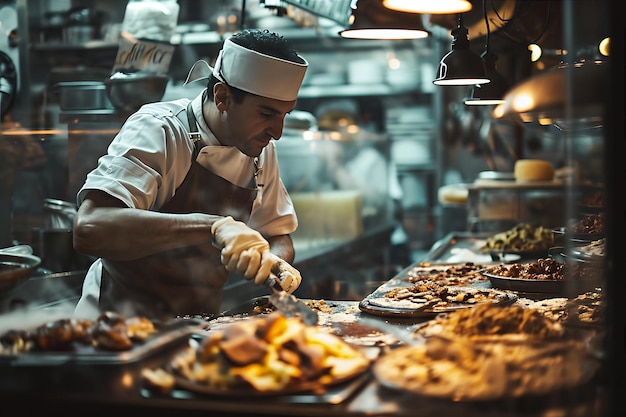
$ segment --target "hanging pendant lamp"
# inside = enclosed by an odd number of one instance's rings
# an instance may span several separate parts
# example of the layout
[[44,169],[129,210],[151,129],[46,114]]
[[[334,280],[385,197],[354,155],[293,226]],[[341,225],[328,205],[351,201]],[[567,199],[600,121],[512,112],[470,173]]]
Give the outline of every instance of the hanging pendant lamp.
[[389,9],[402,12],[430,14],[441,14],[462,13],[470,11],[473,7],[471,2],[467,0],[388,0],[384,0],[383,5]]
[[[560,129],[567,130],[576,127],[592,128],[602,126],[603,122],[603,104],[605,99],[609,76],[609,66],[606,61],[598,60],[582,60],[572,64],[562,64],[535,76],[513,87],[504,97],[505,102],[495,107],[491,115],[497,119],[509,119],[514,121],[535,122],[542,120],[549,120]],[[576,88],[568,88],[569,84]]]
[[496,105],[504,103],[504,96],[509,88],[509,84],[505,78],[496,70],[497,55],[491,53],[489,49],[490,41],[490,26],[486,8],[486,0],[483,0],[483,16],[486,28],[485,49],[481,57],[482,58],[486,74],[490,81],[490,83],[475,85],[471,88],[471,96],[463,102],[467,105]]
[[420,15],[397,12],[382,7],[379,1],[365,0],[358,0],[349,19],[349,27],[339,32],[339,35],[344,38],[357,39],[386,40],[398,40],[419,39],[429,37],[429,32],[425,29]]
[[486,75],[483,60],[475,53],[470,49],[470,45],[468,37],[468,30],[464,27],[462,14],[458,15],[458,26],[451,31],[453,38],[451,49],[441,60],[437,71],[438,77],[432,83],[444,86],[467,85],[484,84],[490,81]]

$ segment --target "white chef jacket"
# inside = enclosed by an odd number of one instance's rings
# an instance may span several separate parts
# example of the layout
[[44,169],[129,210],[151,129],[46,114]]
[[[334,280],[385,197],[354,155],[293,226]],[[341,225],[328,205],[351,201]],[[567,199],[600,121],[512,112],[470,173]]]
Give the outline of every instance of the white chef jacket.
[[[185,178],[191,166],[193,144],[188,135],[186,109],[189,99],[183,98],[175,101],[146,104],[128,118],[109,146],[106,154],[99,158],[97,167],[89,173],[83,186],[78,192],[77,201],[80,205],[90,190],[101,190],[124,202],[128,207],[156,211],[172,198],[177,188]],[[257,183],[262,184],[253,203],[251,215],[247,224],[267,237],[292,233],[296,230],[298,223],[294,207],[280,176],[275,144],[271,142],[263,150],[259,158]],[[203,142],[209,144],[200,151],[197,162],[218,175],[241,187],[248,186],[255,172],[254,159],[242,153],[235,147],[220,145],[208,127],[202,114],[202,93],[193,99],[192,106]],[[91,266],[87,273],[83,287],[83,296],[79,302],[79,308],[83,300],[92,297],[91,302],[98,301],[102,268],[99,258]]]

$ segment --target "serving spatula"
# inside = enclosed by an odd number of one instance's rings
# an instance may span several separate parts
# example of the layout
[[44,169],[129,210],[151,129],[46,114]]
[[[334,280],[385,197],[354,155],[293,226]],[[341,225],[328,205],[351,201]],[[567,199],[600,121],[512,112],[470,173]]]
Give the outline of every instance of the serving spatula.
[[290,294],[283,289],[277,276],[272,272],[265,282],[271,289],[271,295],[269,296],[269,300],[276,309],[284,314],[288,317],[300,316],[304,324],[309,325],[317,325],[318,321],[318,314],[304,303],[303,301]]

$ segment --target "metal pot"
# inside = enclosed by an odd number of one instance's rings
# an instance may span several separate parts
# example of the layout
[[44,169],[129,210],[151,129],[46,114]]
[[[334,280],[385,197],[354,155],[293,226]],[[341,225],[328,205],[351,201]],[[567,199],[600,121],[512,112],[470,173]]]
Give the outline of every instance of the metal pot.
[[61,110],[86,110],[109,109],[114,109],[108,97],[104,82],[92,81],[68,81],[57,83],[56,86],[59,97],[59,103]]

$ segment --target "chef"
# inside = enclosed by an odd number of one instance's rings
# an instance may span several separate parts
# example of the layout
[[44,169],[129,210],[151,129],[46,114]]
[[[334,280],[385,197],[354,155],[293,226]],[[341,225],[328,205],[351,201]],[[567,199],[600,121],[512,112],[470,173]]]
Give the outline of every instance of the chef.
[[272,271],[279,277],[282,287],[291,294],[301,283],[300,273],[291,264],[295,255],[290,234],[297,229],[297,218],[290,198],[280,178],[274,141],[281,138],[285,115],[293,110],[308,63],[290,47],[282,36],[266,30],[245,30],[226,40],[213,68],[203,61],[195,62],[185,83],[208,80],[207,87],[196,98],[146,104],[128,118],[77,194],[79,207],[74,224],[74,246],[77,251],[97,258],[87,272],[81,297],[75,311],[76,317],[93,318],[102,311],[110,310],[129,315],[145,315],[153,318],[218,313],[225,283],[231,274],[240,274],[257,284],[263,283]]

